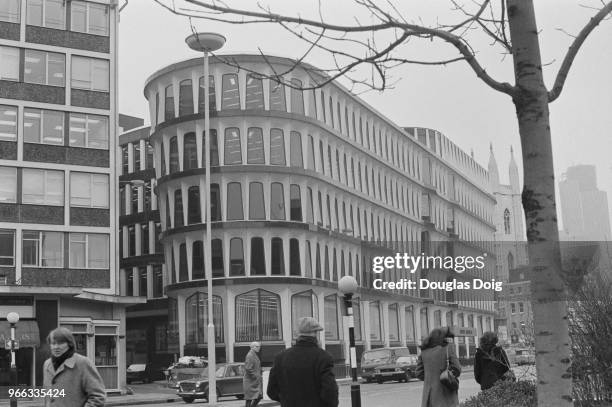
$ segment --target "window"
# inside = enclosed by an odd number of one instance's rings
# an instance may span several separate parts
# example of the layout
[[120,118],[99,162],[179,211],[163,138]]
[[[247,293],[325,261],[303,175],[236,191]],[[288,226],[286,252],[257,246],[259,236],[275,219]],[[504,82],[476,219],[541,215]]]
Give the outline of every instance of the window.
[[314,210],[313,193],[311,188],[307,186],[307,202],[308,206],[306,218],[306,222],[314,224]]
[[[217,135],[217,129],[210,129],[211,138],[209,143],[210,153],[210,166],[219,166],[219,157]],[[203,131],[202,142],[202,167],[204,167],[206,162],[206,144],[205,146],[206,139],[206,135]]]
[[152,295],[154,298],[163,297],[163,270],[161,265],[156,264],[152,266],[153,268],[152,272],[153,278],[153,291]]
[[134,172],[136,172],[140,171],[141,165],[141,151],[140,142],[138,141],[134,141],[136,142],[132,143],[133,147],[133,168]]
[[[81,114],[71,113],[69,121],[69,142],[71,147],[82,147],[102,149],[109,149],[109,128],[108,117],[88,114]],[[137,148],[137,144],[134,144],[134,154],[136,163],[136,156],[140,153]],[[135,165],[134,171],[139,171],[139,166]]]
[[25,49],[24,82],[45,85],[58,86],[65,87],[65,56],[64,54]]
[[312,83],[310,85],[313,89],[307,91],[306,90],[309,104],[308,112],[308,116],[315,119],[317,118],[316,99],[316,91],[314,88],[315,84],[314,86]]
[[204,247],[202,241],[194,241],[192,247],[192,280],[205,279],[205,269],[204,264],[205,260],[204,255]]
[[373,301],[375,302],[370,302],[370,340],[375,341],[382,341],[381,329],[380,312],[380,307],[379,302]]
[[252,74],[248,74],[246,82],[246,109],[264,109],[263,85],[261,79],[257,77]]
[[249,198],[250,202],[249,207],[249,219],[254,220],[265,220],[266,217],[264,203],[263,184],[259,182],[251,182],[249,185]]
[[514,314],[516,313],[516,304],[514,303],[509,304],[511,305],[511,313]]
[[15,230],[10,230],[0,229],[0,266],[14,266],[15,246],[14,242],[15,238]]
[[519,313],[523,313],[524,311],[524,303],[522,302],[517,303],[519,304]]
[[232,182],[227,184],[227,220],[244,220],[243,212],[242,195],[241,188],[241,184],[237,182]]
[[149,226],[148,222],[147,222],[140,224],[141,230],[141,255],[145,255],[150,253],[149,246]]
[[300,189],[299,185],[295,184],[290,184],[290,220],[295,221],[302,221],[302,213],[301,196]]
[[[208,299],[207,294],[199,292],[187,298],[185,302],[185,315],[186,337],[186,343],[208,343],[207,335],[208,317]],[[212,298],[213,314],[213,322],[215,329],[215,343],[224,343],[223,333],[224,331],[223,322],[223,314],[222,299],[214,294]]]
[[0,2],[0,21],[15,23],[20,23],[20,0],[5,0],[2,2]]
[[176,135],[170,139],[169,157],[170,159],[169,166],[169,170],[170,174],[180,171],[179,161],[178,140]]
[[250,275],[266,275],[265,256],[264,243],[262,237],[253,237],[251,240]]
[[70,8],[71,10],[71,30],[73,31],[105,36],[109,36],[109,9],[108,5],[100,4],[77,0],[72,0]]
[[269,94],[270,104],[270,111],[287,111],[286,104],[286,100],[284,86],[280,83],[271,79],[269,82],[270,88]]
[[412,306],[406,306],[405,311],[405,317],[406,337],[406,341],[410,343],[416,341],[415,331],[414,318],[414,311]]
[[295,276],[301,276],[300,248],[298,239],[292,237],[289,242],[290,243],[289,248],[289,274]]
[[59,268],[63,267],[63,240],[64,240],[62,232],[23,231],[22,244],[22,262],[23,266],[45,267],[54,267]]
[[188,190],[188,207],[187,205],[188,224],[202,223],[201,214],[199,186],[191,186]]
[[243,243],[241,238],[232,238],[230,241],[230,276],[242,276],[245,274],[244,265],[244,260]]
[[296,294],[291,297],[292,315],[291,313],[292,321],[292,334],[293,338],[297,338],[299,336],[298,327],[298,322],[300,318],[307,317],[313,317],[318,320],[318,305],[317,298],[313,291],[311,290]]
[[64,113],[59,111],[32,109],[26,108],[24,111],[24,142],[60,145],[64,145]]
[[314,141],[312,136],[308,134],[308,145],[307,147],[308,149],[306,161],[306,169],[315,170],[316,170],[315,163],[315,158]]
[[238,79],[237,74],[224,74],[222,78],[222,110],[227,110],[240,109],[240,103],[239,92]]
[[283,129],[272,128],[270,131],[270,165],[286,165],[285,156],[285,147]]
[[184,243],[179,245],[179,282],[182,281],[186,281],[189,279],[188,276],[188,263],[187,256],[186,243]]
[[240,131],[237,127],[225,128],[224,157],[224,165],[229,165],[242,164],[241,144],[240,137]]
[[[204,113],[205,105],[205,77],[203,76],[199,78],[198,108],[198,113]],[[209,112],[213,112],[216,111],[215,81],[213,75],[209,75]]]
[[0,46],[0,80],[8,80],[19,81],[20,53],[18,48],[2,46]]
[[271,239],[271,275],[285,275],[284,259],[283,242],[281,238],[275,237]]
[[338,314],[337,295],[334,294],[324,297],[325,329],[325,340],[339,340],[338,318]]
[[504,216],[504,230],[507,235],[511,233],[510,218],[510,213],[508,209],[506,209],[505,208],[503,218]]
[[42,170],[32,169],[23,169],[23,183],[22,202],[25,204],[50,205],[59,206],[64,206],[64,175],[63,171]]
[[196,136],[194,132],[191,132],[184,135],[183,161],[183,170],[194,169],[198,167],[197,158],[197,151]]
[[16,168],[10,167],[0,167],[0,203],[16,203],[17,193],[17,172]]
[[210,191],[210,195],[211,201],[210,205],[211,217],[211,221],[221,221],[222,219],[221,211],[220,194],[220,189],[218,184],[211,184]]
[[182,190],[178,189],[174,191],[174,227],[180,227],[184,226],[184,221],[183,217],[184,211],[183,207]]
[[66,16],[65,6],[66,2],[63,0],[27,0],[27,24],[32,25],[63,30],[66,28],[65,22]]
[[224,277],[223,247],[221,239],[212,239],[211,246],[211,253],[212,273],[213,277]]
[[179,116],[182,116],[194,114],[193,92],[192,87],[192,82],[189,78],[179,83]]
[[236,296],[236,342],[265,341],[277,341],[282,340],[282,319],[280,297],[273,293],[261,289],[258,289]]
[[265,162],[264,152],[263,135],[262,129],[257,127],[252,127],[248,129],[247,138],[247,164],[264,164]]
[[165,93],[164,116],[164,120],[167,121],[172,119],[175,117],[174,102],[173,85],[168,85],[165,89]]
[[286,220],[285,213],[283,185],[283,183],[272,182],[271,184],[270,205],[270,220]]
[[70,268],[84,268],[109,269],[109,234],[79,233],[70,233]]
[[7,141],[16,141],[17,137],[17,107],[13,106],[0,105],[0,140]]
[[301,143],[301,133],[294,131],[290,131],[290,163],[291,167],[296,167],[303,168],[302,144]]
[[96,208],[109,208],[109,176],[106,174],[96,174],[72,172],[70,175],[70,206]]
[[392,304],[388,306],[389,328],[389,341],[396,342],[400,341],[399,330],[399,323],[398,304]]
[[72,63],[71,86],[74,88],[96,91],[109,92],[109,60],[99,59],[77,56],[72,56]]
[[295,78],[294,77],[291,81],[292,88],[290,89],[291,99],[291,109],[292,113],[304,115],[304,107],[303,90],[301,89],[302,85],[301,81]]

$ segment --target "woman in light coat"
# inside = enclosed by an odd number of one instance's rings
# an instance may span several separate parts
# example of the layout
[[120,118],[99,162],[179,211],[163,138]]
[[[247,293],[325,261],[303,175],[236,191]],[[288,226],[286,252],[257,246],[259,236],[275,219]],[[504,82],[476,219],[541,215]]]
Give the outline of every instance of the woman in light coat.
[[45,406],[62,407],[99,407],[104,406],[106,397],[105,388],[101,377],[89,359],[75,352],[76,347],[74,337],[68,329],[61,327],[50,332],[47,338],[51,351],[51,358],[47,359],[43,366],[43,388],[53,393],[53,397],[45,397]]
[[261,363],[257,353],[260,351],[261,346],[259,342],[252,342],[250,346],[250,350],[247,355],[245,361],[245,374],[243,380],[244,397],[246,401],[246,407],[256,407],[261,399],[263,398],[263,388]]
[[461,367],[456,355],[453,344],[449,345],[446,339],[454,336],[448,327],[434,329],[427,338],[424,339],[421,346],[421,353],[418,359],[416,374],[419,379],[424,381],[424,383],[421,407],[459,407],[458,395],[458,391],[449,389],[440,382],[440,375],[447,367],[447,354],[450,365],[450,369],[457,378],[461,372]]

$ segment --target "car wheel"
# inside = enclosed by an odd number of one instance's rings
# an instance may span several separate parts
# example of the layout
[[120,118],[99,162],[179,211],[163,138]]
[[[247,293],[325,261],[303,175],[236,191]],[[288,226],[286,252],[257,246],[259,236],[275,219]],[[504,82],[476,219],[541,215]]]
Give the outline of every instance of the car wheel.
[[384,381],[382,379],[378,379],[376,380],[378,384],[383,384]]
[[182,397],[183,401],[186,403],[192,403],[194,402],[194,398],[186,397]]
[[244,399],[244,394],[240,395],[236,395],[236,397],[239,401],[240,400]]
[[368,377],[366,380],[366,383],[372,383],[372,378]]

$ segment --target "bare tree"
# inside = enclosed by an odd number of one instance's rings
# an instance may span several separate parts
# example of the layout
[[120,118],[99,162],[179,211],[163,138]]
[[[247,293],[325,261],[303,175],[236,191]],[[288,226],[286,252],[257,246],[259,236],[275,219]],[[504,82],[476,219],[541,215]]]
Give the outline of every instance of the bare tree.
[[[457,23],[428,26],[422,22],[410,22],[390,1],[354,0],[356,6],[369,14],[371,23],[364,24],[357,19],[352,25],[337,24],[324,18],[321,12],[318,19],[306,19],[299,16],[280,15],[262,6],[254,10],[233,8],[226,2],[215,0],[155,0],[161,5],[176,14],[239,25],[277,24],[308,45],[307,50],[296,62],[295,67],[312,52],[324,52],[331,56],[332,66],[321,71],[326,77],[314,86],[321,86],[340,77],[347,77],[355,84],[383,90],[389,86],[388,74],[391,69],[403,64],[443,65],[462,61],[468,64],[477,76],[489,87],[512,98],[516,111],[522,148],[524,183],[522,199],[526,219],[530,266],[534,270],[532,284],[538,380],[538,405],[559,407],[572,405],[569,338],[567,317],[566,280],[561,268],[558,241],[552,149],[548,105],[560,96],[573,62],[581,47],[594,28],[612,12],[612,1],[599,3],[593,12],[593,16],[573,38],[550,90],[546,88],[543,78],[538,31],[533,0],[473,0],[467,7],[456,0],[448,0],[462,20]],[[468,38],[476,30],[482,32],[506,53],[512,55],[515,83],[500,82],[492,77],[479,62]],[[412,60],[403,55],[401,46],[416,40],[440,41],[450,45],[456,52],[456,56],[432,61]],[[283,73],[275,73],[269,77],[280,81]],[[369,70],[357,69],[366,66]]]

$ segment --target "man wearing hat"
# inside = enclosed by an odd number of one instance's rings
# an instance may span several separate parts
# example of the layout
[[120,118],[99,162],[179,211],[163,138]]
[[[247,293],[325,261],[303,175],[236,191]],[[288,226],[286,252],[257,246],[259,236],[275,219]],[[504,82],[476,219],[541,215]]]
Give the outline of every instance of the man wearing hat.
[[282,407],[337,407],[339,402],[338,395],[338,387],[332,370],[333,366],[333,360],[330,354],[318,346],[317,337],[317,332],[322,331],[323,327],[313,317],[304,317],[299,320],[298,325],[299,336],[294,346],[279,353],[275,358],[273,366],[270,372],[267,393],[270,398],[280,402]]

